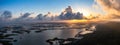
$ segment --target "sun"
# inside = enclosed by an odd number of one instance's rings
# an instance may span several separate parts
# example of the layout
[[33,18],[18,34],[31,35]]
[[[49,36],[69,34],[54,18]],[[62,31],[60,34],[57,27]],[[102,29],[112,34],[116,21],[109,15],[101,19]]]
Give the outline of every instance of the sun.
[[91,13],[88,9],[82,8],[83,9],[77,8],[78,9],[74,11],[78,12],[83,13],[83,16],[88,17],[89,17]]
[[79,12],[83,13],[83,16],[88,17],[90,16],[90,12],[86,10],[82,10]]
[[90,12],[89,12],[85,10],[81,11],[82,14],[83,12],[83,16],[88,17],[90,16]]

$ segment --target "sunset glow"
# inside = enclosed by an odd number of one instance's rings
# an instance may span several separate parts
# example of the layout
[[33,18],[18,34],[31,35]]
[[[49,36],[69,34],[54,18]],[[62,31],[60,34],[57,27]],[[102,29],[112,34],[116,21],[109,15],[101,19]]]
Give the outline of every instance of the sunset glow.
[[120,45],[120,7],[120,0],[0,0],[0,45]]
[[89,21],[87,20],[80,20],[72,19],[74,20],[70,20],[67,22],[72,23],[87,23]]
[[82,10],[81,13],[84,13],[82,14],[86,17],[90,16],[90,12],[86,10]]
[[83,13],[83,16],[88,17],[90,16],[91,12],[85,8],[81,8],[79,7],[73,12],[78,12]]

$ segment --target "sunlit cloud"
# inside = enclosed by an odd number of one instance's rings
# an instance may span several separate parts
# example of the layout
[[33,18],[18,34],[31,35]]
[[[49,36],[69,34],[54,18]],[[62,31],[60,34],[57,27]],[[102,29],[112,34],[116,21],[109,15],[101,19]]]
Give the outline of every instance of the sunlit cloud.
[[98,6],[99,4],[102,8],[104,12],[105,11],[106,12],[106,16],[103,17],[106,18],[119,18],[120,16],[120,0],[95,0]]

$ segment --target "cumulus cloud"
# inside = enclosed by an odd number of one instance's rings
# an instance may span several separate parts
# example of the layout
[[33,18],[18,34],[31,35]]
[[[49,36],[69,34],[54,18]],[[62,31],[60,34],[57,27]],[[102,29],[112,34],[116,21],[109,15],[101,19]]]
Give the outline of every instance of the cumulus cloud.
[[41,20],[43,19],[43,15],[42,14],[38,14],[36,17],[36,19]]
[[21,16],[17,18],[13,19],[13,21],[26,21],[34,19],[32,17],[28,17],[33,13],[23,13],[25,14],[21,14]]
[[61,13],[58,17],[63,20],[67,20],[76,19],[83,19],[83,14],[79,12],[75,13],[73,13],[71,6],[68,6],[63,13],[62,11]]
[[104,10],[107,14],[107,19],[108,17],[113,18],[120,18],[120,0],[95,0],[95,1],[97,4],[98,5],[103,9],[103,12]]
[[7,19],[12,17],[12,15],[11,11],[4,11],[1,15],[0,17]]
[[30,13],[26,13],[24,14],[19,18],[25,18],[30,17],[28,16],[32,14]]

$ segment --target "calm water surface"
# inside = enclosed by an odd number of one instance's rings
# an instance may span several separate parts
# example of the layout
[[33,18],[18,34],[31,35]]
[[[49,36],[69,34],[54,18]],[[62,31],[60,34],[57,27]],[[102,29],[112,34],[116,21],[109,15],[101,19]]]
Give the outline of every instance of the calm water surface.
[[[30,33],[25,33],[27,32],[20,34],[19,34],[16,36],[10,36],[13,38],[18,41],[14,42],[10,42],[14,44],[12,45],[50,45],[45,41],[48,39],[52,39],[56,37],[61,38],[65,38],[63,39],[70,38],[74,38],[75,35],[83,29],[85,29],[82,27],[89,27],[89,25],[85,24],[60,24],[62,23],[58,24],[60,23],[55,24],[57,23],[49,24],[42,24],[39,23],[35,24],[30,24],[26,26],[27,25],[21,25],[24,26],[26,28],[36,28],[34,30],[30,30],[29,29]],[[39,32],[35,32],[41,30],[44,29],[46,30]],[[11,33],[11,31],[6,32],[9,33]]]
[[[48,43],[46,43],[47,38],[48,39],[51,39],[56,37],[61,38],[70,38],[71,36],[71,38],[75,36],[79,31],[80,30],[46,30],[46,31],[38,33],[36,33],[33,31],[29,34],[25,33],[27,34],[21,34],[17,37],[15,38],[18,38],[18,41],[13,43],[15,44],[13,45],[48,45]],[[21,38],[23,39],[20,39]]]

